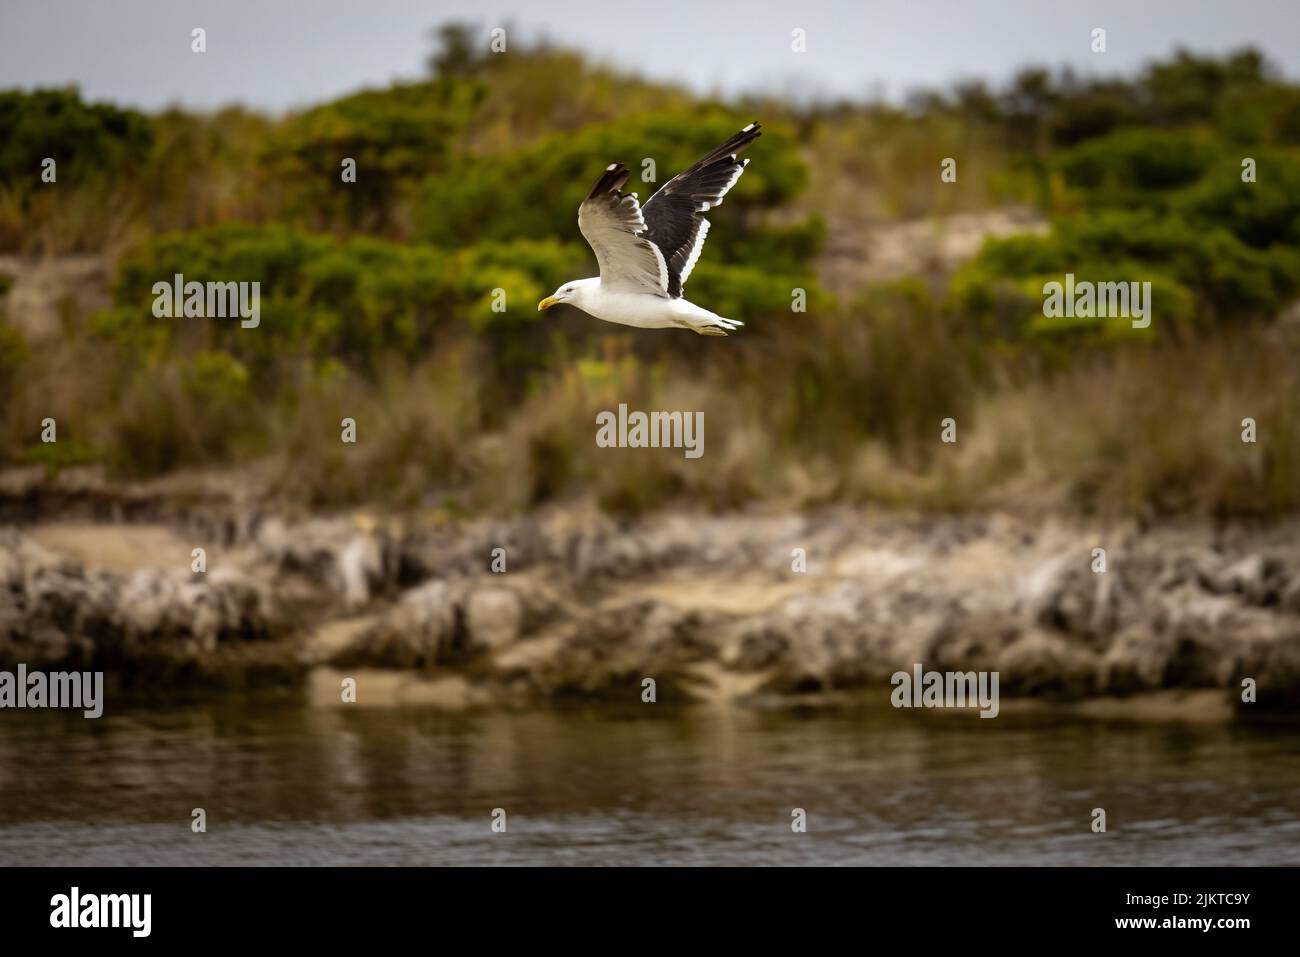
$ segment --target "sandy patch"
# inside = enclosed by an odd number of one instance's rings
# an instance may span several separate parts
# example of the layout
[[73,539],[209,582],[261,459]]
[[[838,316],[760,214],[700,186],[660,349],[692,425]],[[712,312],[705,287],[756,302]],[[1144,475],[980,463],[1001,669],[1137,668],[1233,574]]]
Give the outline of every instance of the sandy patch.
[[[410,672],[375,669],[340,670],[322,667],[313,670],[309,676],[308,697],[312,707],[320,708],[429,706],[455,710],[486,702],[490,699],[484,692],[471,686],[464,678],[456,675],[428,676]],[[343,702],[342,690],[345,677],[356,680],[356,702]]]
[[791,596],[807,592],[809,584],[806,576],[793,576],[788,582],[759,577],[719,576],[694,574],[674,576],[650,581],[640,581],[617,590],[607,603],[614,604],[651,598],[682,609],[695,609],[740,614],[753,614],[773,609]]
[[[114,524],[70,522],[39,524],[23,530],[32,540],[55,554],[76,560],[87,566],[121,572],[145,568],[189,568],[192,560],[191,553],[196,544],[182,538],[165,524]],[[207,557],[209,570],[214,566],[214,555],[209,547]]]
[[304,659],[312,663],[324,663],[351,645],[364,631],[378,623],[382,618],[382,614],[373,614],[333,620],[327,622],[314,629],[307,638],[303,650]]

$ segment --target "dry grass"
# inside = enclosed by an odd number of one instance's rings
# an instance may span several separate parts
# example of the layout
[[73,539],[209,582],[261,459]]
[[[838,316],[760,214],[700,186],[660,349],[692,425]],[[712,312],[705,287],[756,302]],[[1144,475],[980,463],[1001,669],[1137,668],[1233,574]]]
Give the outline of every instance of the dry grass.
[[[1114,516],[1156,515],[1271,516],[1300,508],[1300,364],[1293,344],[1281,349],[1271,334],[1263,333],[1119,353],[1045,380],[996,390],[979,398],[969,425],[959,422],[958,440],[925,470],[906,470],[874,444],[863,449],[846,490],[849,497],[931,508],[995,508],[1036,512],[1065,511]],[[1258,442],[1242,442],[1242,419],[1256,419]]]
[[[142,365],[94,340],[74,323],[59,337],[29,348],[20,375],[5,380],[0,448],[9,462],[40,461],[54,468],[89,460],[106,461],[125,477],[160,475],[183,467],[248,467],[274,476],[274,493],[319,508],[367,502],[402,508],[435,507],[474,512],[519,511],[564,498],[592,497],[610,511],[635,513],[684,502],[720,510],[759,502],[795,506],[835,500],[931,510],[1000,509],[1136,515],[1178,514],[1271,516],[1300,509],[1300,353],[1278,328],[1240,330],[1217,337],[1096,352],[1059,371],[1028,372],[1024,361],[989,367],[990,349],[964,331],[960,317],[942,315],[917,289],[904,285],[875,295],[847,314],[805,315],[737,338],[703,364],[689,351],[641,360],[626,349],[609,348],[602,358],[570,359],[510,396],[481,344],[465,337],[416,362],[393,357],[365,376],[330,365],[281,376],[265,396],[238,370],[197,357],[186,364]],[[609,449],[596,446],[596,414],[624,403],[631,409],[703,411],[705,455],[688,460],[680,449]],[[40,420],[49,415],[60,421],[57,447],[39,443]],[[939,441],[944,417],[957,420],[957,443]],[[357,443],[341,442],[341,419],[356,419]],[[1243,417],[1257,421],[1258,442],[1241,442]]]

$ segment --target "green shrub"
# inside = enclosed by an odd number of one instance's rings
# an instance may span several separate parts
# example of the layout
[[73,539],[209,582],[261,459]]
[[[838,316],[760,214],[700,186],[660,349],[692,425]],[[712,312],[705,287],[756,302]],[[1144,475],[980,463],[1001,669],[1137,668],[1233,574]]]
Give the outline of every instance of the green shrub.
[[1221,161],[1205,179],[1178,204],[1178,211],[1191,223],[1197,226],[1229,230],[1244,243],[1260,250],[1279,245],[1300,250],[1300,149],[1262,149],[1245,154],[1256,160],[1256,182],[1242,182],[1242,156],[1230,156]]
[[979,255],[960,272],[954,287],[967,305],[986,314],[996,298],[988,289],[990,279],[1036,279],[1046,276],[1059,279],[1067,272],[1093,275],[1097,281],[1153,281],[1176,293],[1176,315],[1185,314],[1187,293],[1196,298],[1196,315],[1206,321],[1224,323],[1240,318],[1273,316],[1300,288],[1300,253],[1279,247],[1263,250],[1252,248],[1224,228],[1200,226],[1147,211],[1109,210],[1061,218],[1048,236],[1021,236],[987,242]]
[[[380,90],[368,90],[324,104],[292,117],[270,136],[262,151],[262,158],[284,192],[284,214],[293,221],[315,226],[383,232],[397,227],[401,208],[422,178],[446,167],[454,143],[484,92],[480,84],[457,79],[428,83],[399,84]],[[342,163],[345,158],[356,160],[356,182],[342,181]]]
[[[422,186],[415,213],[417,235],[438,246],[462,246],[486,240],[577,238],[577,209],[606,164],[621,160],[633,171],[626,190],[638,192],[643,203],[663,183],[740,129],[750,118],[714,113],[706,116],[655,115],[554,136],[524,149],[497,155],[459,158],[444,173],[428,178]],[[709,258],[714,262],[745,261],[746,253],[765,252],[772,258],[751,265],[771,264],[788,269],[815,247],[821,226],[814,222],[777,233],[785,239],[769,239],[766,251],[756,240],[765,231],[752,214],[795,197],[806,181],[806,169],[792,135],[774,126],[747,153],[754,161],[712,219],[725,222],[725,228],[716,228],[709,237]],[[654,159],[657,182],[642,182],[643,161]]]
[[1160,201],[1160,194],[1191,185],[1208,169],[1216,153],[1215,148],[1207,136],[1186,130],[1129,129],[1120,130],[1098,139],[1092,139],[1054,155],[1052,167],[1061,173],[1067,185],[1084,192],[1090,205],[1110,206],[1151,205]]
[[[153,120],[140,113],[109,105],[83,103],[75,88],[37,90],[32,92],[0,91],[0,233],[0,249],[54,252],[98,250],[118,239],[138,212],[141,183],[148,183],[148,163],[155,136]],[[42,182],[44,159],[55,160],[56,183]]]
[[7,183],[31,183],[33,189],[40,187],[41,162],[48,156],[58,163],[58,183],[67,185],[89,177],[110,177],[137,172],[147,158],[154,136],[151,121],[141,113],[105,104],[84,104],[75,88],[36,90],[32,92],[0,91],[0,127],[5,133],[0,139],[0,181]]
[[[96,330],[110,338],[133,345],[141,354],[157,358],[178,351],[218,348],[248,364],[255,374],[266,370],[279,358],[339,358],[364,369],[379,356],[390,352],[415,357],[428,350],[436,337],[458,327],[481,329],[499,321],[537,321],[536,302],[576,267],[575,249],[555,243],[520,240],[510,244],[478,246],[457,253],[426,246],[407,246],[365,237],[342,239],[305,233],[285,226],[229,224],[188,233],[168,235],[149,242],[122,262],[114,288],[114,307],[96,318]],[[261,322],[257,328],[243,328],[237,319],[155,318],[152,313],[154,283],[169,282],[178,272],[188,281],[260,281]],[[508,308],[503,314],[492,310],[492,290],[499,287],[506,289]]]

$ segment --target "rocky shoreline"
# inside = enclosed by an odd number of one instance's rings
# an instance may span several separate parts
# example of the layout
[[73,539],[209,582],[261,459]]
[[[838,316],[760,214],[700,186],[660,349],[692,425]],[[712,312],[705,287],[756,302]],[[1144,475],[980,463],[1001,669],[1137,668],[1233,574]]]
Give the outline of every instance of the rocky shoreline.
[[[104,668],[111,680],[157,688],[303,683],[314,670],[396,669],[456,688],[457,701],[486,704],[574,696],[639,698],[643,678],[655,678],[658,700],[747,700],[765,696],[800,697],[887,685],[889,675],[919,663],[940,670],[997,670],[1003,694],[1070,701],[1171,689],[1217,689],[1236,700],[1244,678],[1255,679],[1260,711],[1300,712],[1300,522],[1257,528],[1195,524],[1095,527],[1072,521],[1028,522],[1007,516],[911,517],[831,509],[812,514],[664,514],[623,522],[585,508],[555,509],[507,521],[395,520],[359,514],[298,520],[229,505],[223,519],[210,507],[162,516],[137,509],[136,521],[35,521],[0,528],[0,666]],[[190,570],[195,547],[205,548],[207,571]],[[1106,571],[1094,572],[1096,547],[1106,549]]]

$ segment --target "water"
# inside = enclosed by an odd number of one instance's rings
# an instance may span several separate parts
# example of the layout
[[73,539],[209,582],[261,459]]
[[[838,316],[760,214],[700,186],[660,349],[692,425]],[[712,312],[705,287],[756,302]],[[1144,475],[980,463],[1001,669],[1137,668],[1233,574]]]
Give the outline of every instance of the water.
[[[0,711],[0,864],[1300,864],[1300,730],[1292,727],[1097,721],[1038,711],[982,720],[971,715],[855,708],[769,711],[592,706],[533,711],[453,714],[417,708],[321,708],[281,695],[119,711],[94,722],[62,712]],[[1109,832],[1095,835],[1088,826],[1093,807],[1106,808]],[[190,832],[192,808],[207,809],[208,833]],[[791,809],[807,810],[808,833],[791,833]],[[491,832],[492,808],[506,811],[507,833]]]

